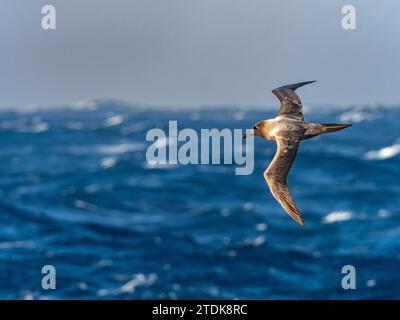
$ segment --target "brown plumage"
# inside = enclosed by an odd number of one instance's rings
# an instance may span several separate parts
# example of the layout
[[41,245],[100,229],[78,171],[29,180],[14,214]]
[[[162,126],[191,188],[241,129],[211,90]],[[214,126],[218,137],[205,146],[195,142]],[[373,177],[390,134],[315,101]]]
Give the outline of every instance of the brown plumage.
[[351,126],[351,124],[317,124],[304,121],[301,100],[295,92],[296,89],[300,87],[316,81],[309,81],[283,86],[272,91],[281,102],[281,106],[277,116],[273,119],[264,120],[259,122],[249,131],[242,137],[245,138],[251,135],[256,135],[268,140],[276,141],[277,146],[277,150],[273,159],[267,168],[264,173],[264,177],[271,192],[274,197],[288,214],[300,225],[304,225],[301,214],[290,195],[286,181],[287,176],[290,169],[296,156],[300,141],[311,138],[323,133],[338,131]]

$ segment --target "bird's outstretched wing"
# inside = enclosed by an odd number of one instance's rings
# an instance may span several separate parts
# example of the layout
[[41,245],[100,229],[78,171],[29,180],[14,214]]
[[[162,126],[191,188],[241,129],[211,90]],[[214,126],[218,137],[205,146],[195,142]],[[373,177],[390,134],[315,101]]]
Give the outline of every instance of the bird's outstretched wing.
[[304,225],[300,215],[301,215],[292,198],[289,193],[288,187],[286,182],[286,178],[289,171],[296,156],[300,140],[299,138],[295,136],[289,137],[284,137],[282,136],[276,137],[277,149],[276,153],[268,168],[264,171],[264,176],[271,192],[274,197],[294,220],[301,225]]
[[315,82],[316,81],[306,81],[308,82],[303,82],[287,85],[275,89],[271,92],[280,100],[281,106],[278,115],[283,115],[301,120],[304,120],[301,101],[297,94],[295,92],[296,89],[305,85]]

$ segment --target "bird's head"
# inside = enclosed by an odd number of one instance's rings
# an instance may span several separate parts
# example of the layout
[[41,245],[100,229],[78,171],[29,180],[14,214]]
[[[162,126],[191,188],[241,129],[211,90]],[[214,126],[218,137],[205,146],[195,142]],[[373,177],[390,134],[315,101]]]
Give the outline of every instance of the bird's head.
[[264,120],[255,124],[252,129],[251,129],[246,133],[243,135],[243,139],[245,139],[250,136],[254,135],[262,137],[264,136],[264,131],[263,129],[267,126],[268,122],[268,120]]

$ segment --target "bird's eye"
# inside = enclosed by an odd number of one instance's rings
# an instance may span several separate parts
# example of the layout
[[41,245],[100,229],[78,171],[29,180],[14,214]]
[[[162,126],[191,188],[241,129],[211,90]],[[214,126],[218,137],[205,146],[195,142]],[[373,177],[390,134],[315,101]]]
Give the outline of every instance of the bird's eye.
[[254,126],[253,128],[254,130],[258,130],[258,126]]

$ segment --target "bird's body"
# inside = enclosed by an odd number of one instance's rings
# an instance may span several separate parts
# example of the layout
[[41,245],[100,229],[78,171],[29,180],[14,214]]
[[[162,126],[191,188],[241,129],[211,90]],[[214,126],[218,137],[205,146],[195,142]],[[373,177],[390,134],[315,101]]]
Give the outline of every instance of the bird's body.
[[[291,133],[298,133],[300,136],[300,140],[303,140],[311,138],[326,132],[331,132],[339,130],[347,127],[350,125],[331,124],[333,125],[325,124],[318,124],[304,121],[284,116],[277,116],[276,118],[264,120],[256,124],[256,126],[260,126],[261,128],[259,133],[253,133],[267,140],[276,141],[277,136],[285,135]],[[334,126],[338,127],[337,130],[333,130],[328,126]]]
[[267,140],[271,140],[277,142],[277,149],[276,154],[264,173],[264,177],[269,187],[272,194],[290,216],[301,225],[304,224],[300,215],[301,215],[289,193],[286,182],[286,178],[289,171],[296,156],[300,141],[314,137],[323,133],[334,132],[352,126],[348,124],[317,124],[304,121],[301,102],[294,90],[300,87],[315,81],[309,81],[280,87],[272,91],[278,98],[281,102],[281,107],[277,116],[272,119],[263,120],[254,125],[253,129],[248,132],[243,138],[254,134]]
[[283,116],[277,116],[276,118],[264,120],[256,124],[261,129],[254,135],[257,135],[268,140],[276,141],[276,137],[286,133],[287,132],[293,132],[304,131],[309,124],[301,121]]

